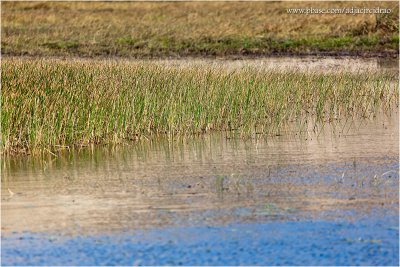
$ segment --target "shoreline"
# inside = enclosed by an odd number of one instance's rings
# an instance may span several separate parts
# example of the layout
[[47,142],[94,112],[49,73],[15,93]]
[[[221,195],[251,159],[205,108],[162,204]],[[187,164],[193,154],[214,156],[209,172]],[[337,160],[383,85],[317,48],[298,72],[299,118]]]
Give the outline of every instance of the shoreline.
[[34,55],[15,53],[2,53],[0,57],[5,59],[12,58],[43,59],[61,59],[65,60],[72,59],[99,60],[115,59],[122,60],[178,60],[205,59],[228,60],[244,60],[278,58],[332,58],[369,59],[373,58],[386,59],[398,59],[400,54],[398,52],[351,52],[347,51],[345,52],[324,52],[302,53],[282,52],[284,53],[256,53],[242,54],[238,53],[225,55],[215,55],[196,53],[179,55],[143,56],[127,56],[113,55],[109,56],[103,55],[94,56],[82,55]]

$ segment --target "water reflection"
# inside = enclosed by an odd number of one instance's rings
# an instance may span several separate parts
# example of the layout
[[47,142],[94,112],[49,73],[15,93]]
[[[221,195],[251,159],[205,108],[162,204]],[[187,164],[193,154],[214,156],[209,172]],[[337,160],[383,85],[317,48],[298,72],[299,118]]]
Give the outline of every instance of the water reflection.
[[379,68],[382,69],[388,69],[395,70],[399,71],[399,60],[395,58],[378,58],[377,60],[376,58]]
[[162,67],[185,68],[192,67],[232,70],[236,70],[244,68],[253,68],[262,70],[281,71],[285,72],[290,70],[298,72],[334,73],[341,72],[355,72],[360,73],[364,72],[385,71],[399,71],[398,58],[381,58],[343,57],[307,56],[305,57],[272,57],[244,59],[204,59],[197,58],[185,59],[161,59],[139,60],[135,60],[119,58],[104,59],[100,60],[96,59],[74,59],[80,61],[103,62],[144,63],[152,63],[161,65]]
[[224,134],[217,134],[183,140],[173,141],[167,139],[122,146],[105,146],[60,153],[57,157],[50,155],[44,157],[12,158],[2,159],[2,232],[21,231],[64,231],[70,233],[102,232],[115,230],[203,224],[214,225],[236,222],[275,220],[294,220],[316,218],[333,218],[353,216],[354,212],[368,216],[377,212],[398,212],[398,115],[387,118],[356,124],[352,129],[332,135],[328,126],[321,135],[281,136],[264,139],[226,139]]

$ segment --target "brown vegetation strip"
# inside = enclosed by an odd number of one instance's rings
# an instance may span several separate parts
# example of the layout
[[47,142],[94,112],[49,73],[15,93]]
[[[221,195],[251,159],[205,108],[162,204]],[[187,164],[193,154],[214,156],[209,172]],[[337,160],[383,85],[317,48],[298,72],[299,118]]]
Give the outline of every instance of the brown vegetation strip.
[[[241,56],[283,54],[319,54],[398,55],[399,29],[398,2],[212,2],[169,2],[165,3],[121,2],[116,3],[94,2],[3,2],[2,7],[2,55],[54,56],[75,56],[94,57],[117,56],[141,58],[154,57],[209,56]],[[387,15],[383,14],[349,15],[342,14],[316,15],[303,15],[287,14],[287,8],[308,8],[306,7],[323,8],[363,7],[372,8],[392,8],[392,13]]]

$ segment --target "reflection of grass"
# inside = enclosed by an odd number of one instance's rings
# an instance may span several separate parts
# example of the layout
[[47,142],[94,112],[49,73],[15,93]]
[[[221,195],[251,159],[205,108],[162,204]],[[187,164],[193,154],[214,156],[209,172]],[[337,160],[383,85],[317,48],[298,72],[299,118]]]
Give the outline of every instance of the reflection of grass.
[[346,173],[344,171],[339,179],[339,177],[335,177],[334,180],[334,185],[338,186],[339,185],[346,184],[344,180],[348,181],[353,182],[352,187],[356,189],[361,189],[366,187],[378,189],[387,186],[391,186],[389,185],[395,183],[396,179],[392,179],[392,175],[396,173],[395,171],[388,171],[386,172],[385,172],[380,175],[375,174],[374,176],[359,176],[351,177],[353,176],[348,177],[344,174]]
[[369,117],[382,109],[389,110],[398,104],[398,79],[395,73],[343,74],[312,74],[268,72],[252,69],[244,69],[231,72],[210,68],[187,68],[181,69],[166,67],[151,63],[108,63],[80,61],[38,60],[26,60],[2,59],[2,89],[1,106],[2,148],[7,152],[30,151],[96,143],[116,143],[126,140],[136,140],[144,136],[149,138],[161,135],[182,136],[234,129],[243,136],[249,136],[255,133],[263,133],[270,134],[278,132],[291,121],[296,121],[303,126],[312,122],[317,125],[347,117]]
[[262,216],[276,216],[286,214],[291,214],[296,212],[298,210],[295,208],[290,207],[282,208],[281,208],[276,205],[272,203],[267,203],[258,213],[257,211],[257,215]]
[[216,185],[216,190],[217,194],[222,194],[224,189],[224,182],[225,178],[226,177],[220,175],[216,176],[216,181],[215,179]]
[[[340,52],[360,53],[369,52],[388,52],[396,55],[398,48],[398,3],[392,2],[379,3],[380,8],[393,8],[391,15],[324,15],[312,16],[287,14],[285,9],[299,7],[304,8],[311,7],[328,8],[355,7],[359,6],[358,2],[342,3],[338,2],[298,3],[293,2],[207,3],[108,3],[71,2],[57,3],[4,2],[2,6],[2,53],[16,55],[41,55],[109,56],[107,55],[142,57],[200,55],[249,55],[279,53],[292,53],[297,54],[321,52],[335,53]],[[361,6],[376,8],[377,4],[373,2],[365,2]]]

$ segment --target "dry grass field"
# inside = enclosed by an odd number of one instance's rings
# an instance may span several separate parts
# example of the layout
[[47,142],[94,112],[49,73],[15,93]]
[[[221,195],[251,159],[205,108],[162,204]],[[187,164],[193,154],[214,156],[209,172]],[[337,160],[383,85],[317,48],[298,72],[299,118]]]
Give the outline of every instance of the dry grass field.
[[[202,56],[249,56],[279,54],[338,54],[371,55],[376,54],[397,55],[399,38],[398,31],[399,20],[398,15],[399,4],[395,2],[216,2],[169,2],[165,3],[135,2],[3,2],[1,7],[2,23],[2,55],[57,56],[79,56],[90,57],[119,56],[139,58],[158,57]],[[287,8],[308,8],[306,7],[323,8],[362,7],[375,8],[392,8],[392,13],[388,15],[349,15],[341,14],[309,15],[287,14]]]

